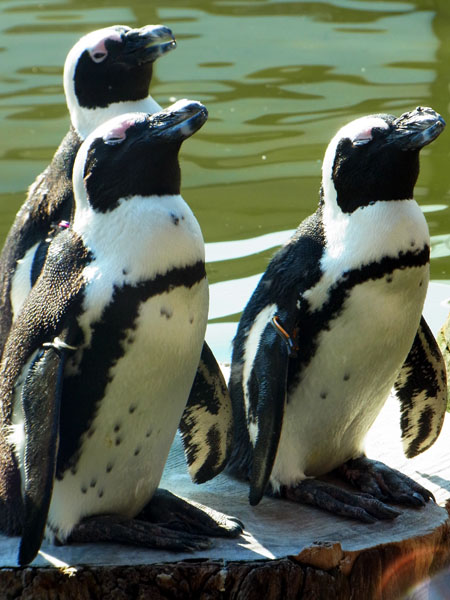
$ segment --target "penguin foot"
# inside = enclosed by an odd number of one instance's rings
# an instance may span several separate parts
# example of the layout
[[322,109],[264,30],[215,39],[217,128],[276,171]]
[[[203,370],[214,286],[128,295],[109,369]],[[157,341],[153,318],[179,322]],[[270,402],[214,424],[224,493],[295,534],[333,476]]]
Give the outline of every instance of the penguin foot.
[[164,489],[157,489],[150,501],[137,517],[142,520],[160,524],[172,530],[200,535],[219,537],[236,537],[242,533],[245,525],[238,519],[224,514],[202,505],[183,499]]
[[379,520],[393,519],[400,515],[400,512],[388,506],[379,500],[368,494],[364,493],[356,493],[348,491],[331,484],[315,479],[308,479],[302,481],[294,487],[283,486],[280,490],[282,496],[290,500],[307,504],[321,508],[338,515],[358,520],[367,523],[373,523]]
[[428,490],[404,474],[378,461],[372,460],[364,456],[348,461],[337,470],[349,482],[360,490],[369,494],[383,501],[388,501],[414,507],[418,507],[425,506],[427,502],[431,499],[435,501],[433,494]]
[[174,530],[164,526],[136,519],[129,519],[116,515],[101,515],[87,518],[80,522],[72,531],[67,541],[76,543],[103,542],[110,542],[143,547],[167,550],[177,552],[201,550],[210,548],[211,544],[210,540],[204,537]]

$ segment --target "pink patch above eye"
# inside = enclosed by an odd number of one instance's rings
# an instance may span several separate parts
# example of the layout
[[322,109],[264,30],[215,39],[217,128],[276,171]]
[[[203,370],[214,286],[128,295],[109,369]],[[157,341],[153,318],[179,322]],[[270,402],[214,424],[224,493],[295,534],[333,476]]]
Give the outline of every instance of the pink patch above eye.
[[105,38],[103,38],[94,45],[88,49],[88,51],[93,61],[97,63],[101,62],[107,57],[108,53],[105,44],[106,40],[120,41],[121,39],[120,34],[113,32]]
[[368,127],[368,128],[361,130],[352,140],[354,144],[361,144],[366,143],[372,139],[372,127]]
[[112,145],[120,143],[126,138],[126,133],[129,128],[137,122],[133,118],[128,118],[123,120],[117,125],[108,131],[103,137],[105,143]]

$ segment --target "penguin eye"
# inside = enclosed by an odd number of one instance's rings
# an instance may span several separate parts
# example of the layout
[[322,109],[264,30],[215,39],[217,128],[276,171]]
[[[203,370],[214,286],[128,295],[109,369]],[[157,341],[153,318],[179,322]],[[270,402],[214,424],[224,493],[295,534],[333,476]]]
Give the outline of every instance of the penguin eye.
[[117,145],[121,143],[126,139],[125,135],[122,136],[114,134],[110,134],[112,135],[105,135],[103,139],[105,144],[110,145]]
[[107,56],[107,52],[97,51],[90,53],[91,58],[95,63],[99,63],[103,62],[106,58]]
[[356,146],[361,146],[366,144],[370,142],[372,138],[370,137],[366,137],[364,138],[359,138],[355,140],[353,140],[353,145]]

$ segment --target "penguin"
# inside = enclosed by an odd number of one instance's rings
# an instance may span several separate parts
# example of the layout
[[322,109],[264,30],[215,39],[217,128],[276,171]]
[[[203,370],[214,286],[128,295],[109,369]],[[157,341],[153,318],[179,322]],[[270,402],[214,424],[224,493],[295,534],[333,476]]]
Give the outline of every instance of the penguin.
[[[74,541],[112,541],[179,551],[207,547],[209,535],[238,536],[243,528],[238,520],[218,514],[217,519],[157,486],[196,374],[204,339],[208,310],[208,294],[202,233],[194,215],[181,196],[178,154],[182,142],[196,132],[208,118],[206,108],[198,102],[183,100],[156,114],[130,113],[111,119],[92,132],[80,147],[73,167],[74,217],[71,224],[51,240],[44,266],[11,328],[1,362],[0,527],[4,533],[21,535],[18,564],[29,564],[37,554],[44,536],[58,544]],[[208,460],[201,477],[214,476],[215,461]]]
[[[401,514],[386,502],[422,507],[432,496],[430,492],[401,473],[364,456],[364,438],[394,387],[400,404],[403,447],[407,457],[412,457],[432,446],[441,429],[445,410],[446,373],[436,341],[421,314],[429,277],[430,238],[426,221],[412,194],[419,172],[419,151],[441,133],[446,123],[433,109],[419,107],[398,117],[384,114],[369,115],[348,123],[333,137],[324,155],[319,205],[315,213],[302,222],[290,240],[274,255],[242,314],[233,344],[229,386],[235,421],[234,445],[227,471],[250,482],[249,503],[257,505],[266,491],[276,496],[313,505],[339,515],[371,523],[379,519],[391,519]],[[334,472],[359,491],[348,491],[319,478]]]
[[[64,89],[71,120],[71,126],[49,166],[30,188],[28,197],[18,214],[5,243],[0,260],[0,356],[13,320],[20,310],[45,261],[49,243],[56,234],[69,226],[73,209],[72,169],[76,154],[82,142],[95,128],[108,119],[133,110],[152,114],[162,109],[148,92],[151,81],[154,60],[177,47],[171,30],[163,25],[148,25],[139,29],[118,25],[88,33],[77,42],[69,52],[64,65]],[[230,425],[232,418],[231,402],[225,380],[213,354],[205,341],[200,362],[186,409],[180,424],[180,433],[184,441],[189,472],[195,483],[202,483],[211,477],[211,468],[217,473],[222,469],[231,448],[232,436]]]
[[76,154],[83,140],[100,124],[113,116],[132,111],[158,112],[161,108],[148,92],[152,76],[153,64],[156,59],[176,47],[176,42],[170,29],[161,25],[149,25],[138,29],[117,25],[88,33],[75,44],[68,54],[65,62],[63,79],[65,95],[71,121],[70,128],[57,150],[49,166],[36,179],[29,189],[27,197],[19,211],[8,235],[0,259],[0,346],[2,350],[11,325],[39,272],[45,259],[49,239],[70,221],[73,201],[72,180],[72,170]]

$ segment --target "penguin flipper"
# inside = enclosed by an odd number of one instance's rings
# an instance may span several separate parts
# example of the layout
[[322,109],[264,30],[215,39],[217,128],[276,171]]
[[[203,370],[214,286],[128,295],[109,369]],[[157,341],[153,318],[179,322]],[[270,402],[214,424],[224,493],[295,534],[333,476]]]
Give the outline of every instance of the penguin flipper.
[[[9,333],[2,357],[0,384],[0,396],[2,400],[1,425],[7,431],[14,422],[14,414],[20,417],[15,407],[19,383],[22,402],[24,429],[24,441],[15,442],[9,437],[8,443],[15,446],[15,452],[24,453],[22,488],[25,492],[27,508],[23,510],[23,549],[18,560],[23,563],[31,561],[37,551],[35,547],[41,539],[48,508],[44,504],[50,500],[52,488],[53,476],[50,469],[58,448],[54,430],[58,430],[59,401],[60,387],[59,379],[64,365],[64,355],[68,338],[77,328],[75,315],[83,298],[83,269],[89,259],[89,254],[76,234],[69,229],[56,237],[51,244],[43,270],[27,297]],[[7,495],[8,504],[21,502],[20,487],[11,485]],[[48,379],[48,388],[43,382]],[[25,376],[22,384],[22,372]]]
[[[66,350],[55,345],[51,345],[39,351],[28,370],[22,390],[22,402],[24,418],[25,446],[23,462],[24,480],[24,523],[18,558],[19,565],[31,563],[39,550],[44,534],[53,488],[59,439],[59,424],[61,393]],[[62,341],[60,335],[58,342]]]
[[231,452],[233,419],[231,401],[226,383],[220,368],[208,344],[204,342],[198,368],[185,409],[180,422],[179,429],[183,443],[190,476],[195,483],[202,483],[216,476],[223,470]]
[[[256,398],[250,397],[247,417],[248,426],[253,446],[253,458],[250,476],[250,490],[249,499],[251,506],[259,503],[265,491],[271,474],[277,451],[282,427],[287,390],[287,378],[289,358],[289,353],[286,345],[269,322],[261,338],[251,375],[258,383],[257,387],[252,385],[250,380],[250,396],[252,387],[256,389]],[[256,399],[256,411],[252,411]],[[252,436],[252,428],[255,433]]]
[[422,316],[412,347],[397,377],[394,387],[401,409],[401,423],[403,450],[407,458],[411,458],[428,449],[436,440],[442,427],[447,401],[447,384],[445,363],[435,338],[424,318]]

